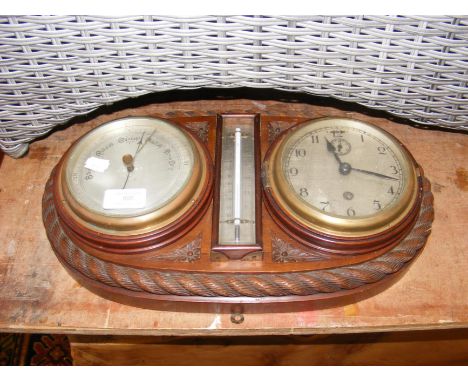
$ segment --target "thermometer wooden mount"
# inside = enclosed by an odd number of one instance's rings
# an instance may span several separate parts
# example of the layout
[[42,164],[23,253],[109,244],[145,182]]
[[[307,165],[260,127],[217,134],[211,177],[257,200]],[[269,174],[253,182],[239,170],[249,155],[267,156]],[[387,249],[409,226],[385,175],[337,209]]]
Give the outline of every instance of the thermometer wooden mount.
[[43,196],[43,221],[50,243],[60,262],[79,283],[103,297],[131,305],[155,308],[163,301],[206,303],[250,304],[311,301],[317,304],[342,304],[375,294],[399,278],[422,250],[430,232],[433,216],[433,201],[429,183],[420,167],[405,147],[381,128],[347,118],[325,118],[310,120],[303,118],[264,114],[189,115],[166,119],[156,116],[130,117],[111,121],[95,128],[72,145],[52,172]]
[[216,162],[216,178],[214,192],[212,236],[212,251],[211,256],[212,260],[241,259],[261,260],[263,255],[261,221],[261,186],[259,174],[260,170],[260,142],[259,125],[260,119],[258,115],[224,115],[217,118]]

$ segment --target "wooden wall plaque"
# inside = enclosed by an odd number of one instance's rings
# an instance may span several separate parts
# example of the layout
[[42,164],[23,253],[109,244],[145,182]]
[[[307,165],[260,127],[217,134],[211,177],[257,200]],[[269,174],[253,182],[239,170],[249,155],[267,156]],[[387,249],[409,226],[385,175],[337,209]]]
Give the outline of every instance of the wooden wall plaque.
[[[330,302],[344,305],[348,299],[379,291],[399,278],[422,250],[430,232],[433,216],[433,200],[429,182],[415,161],[417,171],[416,194],[412,207],[395,229],[381,232],[378,241],[375,237],[365,236],[351,241],[344,252],[328,245],[316,245],[319,240],[329,240],[329,236],[315,235],[312,231],[302,230],[276,205],[265,184],[263,165],[272,147],[290,129],[309,120],[298,116],[269,115],[265,113],[253,116],[255,138],[254,160],[255,210],[255,244],[244,246],[219,246],[220,154],[222,121],[234,116],[227,115],[219,116],[210,115],[178,116],[167,120],[187,131],[198,141],[207,157],[207,175],[196,207],[170,226],[157,231],[144,232],[138,238],[98,234],[87,235],[85,229],[63,212],[59,180],[61,164],[57,165],[46,186],[43,198],[43,221],[50,242],[60,262],[79,283],[101,296],[126,304],[151,308],[156,307],[160,301],[173,301],[198,303],[249,304],[305,301]],[[308,240],[311,235],[315,241]]]

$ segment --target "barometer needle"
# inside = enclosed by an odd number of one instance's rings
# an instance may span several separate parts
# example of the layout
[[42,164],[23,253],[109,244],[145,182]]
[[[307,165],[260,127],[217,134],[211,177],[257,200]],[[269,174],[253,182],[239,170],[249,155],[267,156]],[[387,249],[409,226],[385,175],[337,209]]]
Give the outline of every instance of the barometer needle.
[[142,145],[138,147],[136,152],[134,156],[134,159],[137,155],[143,148],[146,144],[152,137],[155,134],[156,130],[154,130],[152,134],[148,137]]
[[125,189],[127,182],[128,182],[131,171],[128,171],[128,167],[127,170],[127,176],[124,184],[122,188],[123,189]]
[[127,171],[130,172],[134,170],[134,157],[131,156],[133,155],[127,154],[122,157],[122,160],[124,164],[127,168]]
[[127,169],[127,176],[124,184],[122,188],[124,190],[129,179],[130,174],[134,169],[134,165],[133,163],[136,155],[142,147],[143,139],[145,132],[143,132],[139,141],[138,144],[137,148],[134,155],[133,156],[129,154],[124,155],[122,159]]
[[143,142],[143,138],[145,134],[145,132],[143,132],[141,137],[138,143],[138,145],[135,153],[133,157],[135,157],[137,153],[138,153]]

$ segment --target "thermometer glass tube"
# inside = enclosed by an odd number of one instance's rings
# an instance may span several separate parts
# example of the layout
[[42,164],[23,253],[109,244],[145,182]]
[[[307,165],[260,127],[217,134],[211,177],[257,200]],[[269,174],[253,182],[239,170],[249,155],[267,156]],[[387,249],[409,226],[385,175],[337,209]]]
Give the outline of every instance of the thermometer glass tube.
[[255,220],[255,166],[254,133],[254,122],[252,116],[224,118],[222,129],[220,189],[219,234],[219,245],[248,245],[256,243]]

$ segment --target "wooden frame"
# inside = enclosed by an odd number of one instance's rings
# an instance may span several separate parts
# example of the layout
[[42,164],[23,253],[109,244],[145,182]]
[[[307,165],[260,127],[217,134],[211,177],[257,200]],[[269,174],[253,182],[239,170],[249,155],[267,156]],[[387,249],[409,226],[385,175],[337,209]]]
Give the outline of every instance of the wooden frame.
[[[220,262],[213,258],[213,243],[217,245],[216,211],[219,207],[219,188],[208,187],[201,203],[203,208],[191,210],[193,220],[188,216],[166,231],[149,233],[144,237],[131,237],[118,241],[87,234],[64,214],[57,192],[57,168],[52,173],[43,196],[43,220],[50,243],[62,265],[81,284],[97,294],[125,304],[158,309],[162,301],[188,304],[195,303],[250,304],[311,302],[316,306],[343,304],[375,294],[398,279],[422,250],[429,235],[433,217],[433,201],[429,183],[420,172],[418,195],[413,218],[409,217],[401,236],[389,236],[393,240],[389,245],[373,247],[362,241],[362,248],[353,243],[357,251],[326,250],[313,246],[298,233],[293,232],[274,215],[266,199],[262,202],[261,155],[267,152],[273,140],[268,139],[269,122],[280,121],[286,126],[294,126],[300,117],[270,116],[261,119],[257,114],[225,114],[254,118],[256,135],[255,160],[256,213],[257,228],[257,245],[246,248],[228,248],[222,256],[229,261]],[[173,116],[172,121],[181,124],[199,123],[202,119],[207,120],[204,149],[213,155],[220,138],[219,131],[223,115],[202,117],[192,116]],[[219,177],[219,153],[216,153],[216,169],[210,169],[210,178],[218,187]],[[252,261],[259,249],[264,253],[261,261]],[[211,203],[212,191],[216,199]]]

